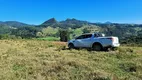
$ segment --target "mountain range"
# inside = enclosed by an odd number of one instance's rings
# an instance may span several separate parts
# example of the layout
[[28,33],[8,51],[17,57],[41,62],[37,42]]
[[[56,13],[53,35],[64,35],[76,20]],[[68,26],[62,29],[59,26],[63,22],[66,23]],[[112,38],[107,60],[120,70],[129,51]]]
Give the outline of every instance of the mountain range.
[[133,27],[137,26],[142,27],[142,24],[125,24],[113,23],[108,21],[104,23],[99,22],[93,23],[86,21],[79,20],[72,18],[74,19],[69,19],[69,18],[63,21],[58,21],[54,18],[52,18],[48,20],[39,25],[32,25],[16,21],[4,21],[6,22],[0,21],[0,26],[6,26],[18,28],[19,27],[25,27],[30,26],[28,27],[32,26],[41,27],[46,27],[50,26],[56,28],[54,27],[66,28],[70,28],[68,27],[73,28],[79,28],[83,26],[84,25],[97,25],[101,27],[105,26],[106,25],[117,25],[115,26],[120,25],[132,27],[133,25]]
[[4,26],[14,27],[16,28],[21,27],[32,26],[34,25],[31,25],[24,23],[16,21],[6,21],[4,22],[0,21],[0,25],[6,25]]

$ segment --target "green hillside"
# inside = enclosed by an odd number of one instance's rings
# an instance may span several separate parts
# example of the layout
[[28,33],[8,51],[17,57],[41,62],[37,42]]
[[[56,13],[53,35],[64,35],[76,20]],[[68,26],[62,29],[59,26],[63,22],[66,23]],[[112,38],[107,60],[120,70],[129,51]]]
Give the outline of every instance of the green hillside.
[[64,21],[58,21],[54,18],[52,18],[48,20],[39,25],[29,25],[24,23],[13,21],[0,22],[0,35],[4,35],[6,34],[10,36],[13,35],[17,38],[17,37],[26,38],[41,38],[52,37],[56,37],[58,38],[60,33],[59,30],[61,29],[68,30],[68,31],[70,35],[70,39],[75,38],[75,37],[84,33],[88,33],[99,32],[106,34],[106,36],[118,36],[121,41],[125,43],[123,40],[128,39],[130,39],[126,41],[133,40],[133,42],[139,42],[139,40],[137,40],[137,37],[142,37],[142,24],[122,24],[109,22],[103,23],[93,23],[86,21],[79,20],[75,19],[67,19]]

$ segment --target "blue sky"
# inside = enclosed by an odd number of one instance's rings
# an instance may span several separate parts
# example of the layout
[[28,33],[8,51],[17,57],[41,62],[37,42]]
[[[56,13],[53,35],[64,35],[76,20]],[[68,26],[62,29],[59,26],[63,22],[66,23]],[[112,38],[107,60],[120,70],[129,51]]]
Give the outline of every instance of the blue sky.
[[106,22],[106,21],[122,23],[142,23],[142,0],[0,0],[0,21],[18,21],[30,24],[40,24],[48,19],[53,17],[57,19],[59,21],[64,20],[67,18],[75,18],[80,20],[84,20],[92,22]]

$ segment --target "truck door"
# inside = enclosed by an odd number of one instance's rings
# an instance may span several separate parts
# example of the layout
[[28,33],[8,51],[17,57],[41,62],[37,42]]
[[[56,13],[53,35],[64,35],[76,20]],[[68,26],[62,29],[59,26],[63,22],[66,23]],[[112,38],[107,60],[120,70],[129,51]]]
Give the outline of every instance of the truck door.
[[84,36],[82,35],[78,37],[77,37],[73,43],[74,43],[75,47],[82,47],[82,40]]
[[84,47],[91,47],[92,41],[92,34],[87,34],[85,35],[84,35],[82,40],[81,41],[81,45]]
[[87,35],[82,35],[75,39],[77,40],[74,41],[75,47],[90,47],[92,43],[91,38],[92,38],[92,34],[85,34]]

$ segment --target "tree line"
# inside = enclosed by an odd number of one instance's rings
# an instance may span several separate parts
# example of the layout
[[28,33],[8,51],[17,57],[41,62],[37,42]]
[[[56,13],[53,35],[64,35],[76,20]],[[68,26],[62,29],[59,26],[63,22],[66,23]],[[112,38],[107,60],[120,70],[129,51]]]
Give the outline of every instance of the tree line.
[[[53,37],[62,38],[62,39],[60,40],[65,39],[63,40],[66,41],[70,39],[72,39],[84,33],[88,33],[99,32],[106,34],[106,36],[118,36],[120,40],[124,43],[125,43],[124,41],[140,42],[138,41],[141,39],[142,35],[142,27],[136,27],[138,26],[132,27],[134,26],[129,27],[125,25],[120,25],[122,26],[118,25],[108,24],[103,25],[99,24],[101,25],[82,25],[82,27],[72,28],[70,27],[66,28],[54,27],[50,26],[44,27],[33,27],[35,26],[19,27],[17,28],[5,26],[4,25],[0,26],[0,39],[25,39],[38,38]],[[67,37],[65,38],[62,37],[65,36]],[[125,39],[129,39],[130,40],[125,40]],[[137,38],[141,37],[140,38],[140,39]]]

